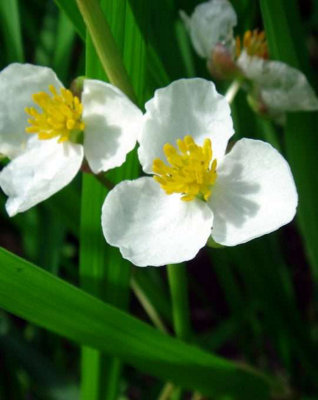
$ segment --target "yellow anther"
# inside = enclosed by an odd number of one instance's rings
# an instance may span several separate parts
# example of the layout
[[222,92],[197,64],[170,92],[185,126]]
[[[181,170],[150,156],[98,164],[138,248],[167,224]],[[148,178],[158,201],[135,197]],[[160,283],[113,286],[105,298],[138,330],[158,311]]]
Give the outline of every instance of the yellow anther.
[[74,96],[71,91],[64,88],[60,89],[60,95],[53,85],[49,85],[49,89],[51,95],[45,92],[41,92],[37,93],[32,96],[33,100],[41,110],[39,111],[33,107],[29,107],[25,108],[25,112],[32,118],[28,119],[29,126],[25,129],[27,133],[36,133],[41,140],[47,140],[55,137],[59,137],[59,142],[63,142],[70,139],[70,134],[75,131],[84,131],[85,125],[81,119],[83,107],[78,97]]
[[163,150],[167,160],[170,165],[165,164],[160,158],[153,160],[153,171],[156,175],[153,177],[167,194],[178,193],[182,194],[182,200],[186,201],[190,201],[198,197],[207,201],[211,195],[211,189],[217,178],[217,161],[213,159],[211,140],[206,138],[202,147],[195,143],[192,137],[188,134],[183,140],[177,139],[177,149],[172,145],[168,143],[164,145]]
[[237,59],[241,53],[241,40],[239,36],[236,37],[235,50],[235,55]]
[[243,46],[246,48],[248,48],[250,44],[252,37],[252,32],[253,31],[249,30],[245,32],[243,39]]
[[236,48],[235,50],[237,58],[241,54],[242,48],[246,51],[249,56],[255,56],[266,59],[268,58],[268,48],[266,39],[264,31],[258,31],[257,29],[253,31],[249,30],[244,34],[242,44],[239,37],[236,38]]
[[76,125],[76,121],[72,119],[68,119],[66,125],[68,130],[73,130],[74,126]]

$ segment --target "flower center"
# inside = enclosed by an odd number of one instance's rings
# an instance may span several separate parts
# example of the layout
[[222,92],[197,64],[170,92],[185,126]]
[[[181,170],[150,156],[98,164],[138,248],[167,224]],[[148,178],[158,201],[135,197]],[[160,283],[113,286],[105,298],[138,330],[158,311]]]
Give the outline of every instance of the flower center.
[[81,119],[83,107],[78,97],[73,95],[71,91],[64,88],[60,88],[60,94],[58,94],[54,86],[50,84],[49,88],[51,95],[44,92],[35,93],[32,97],[33,100],[43,112],[39,112],[36,108],[32,107],[25,108],[25,112],[32,118],[27,119],[30,125],[25,129],[27,133],[36,133],[39,139],[44,140],[50,139],[55,137],[59,137],[58,142],[63,142],[72,139],[71,134],[75,134],[83,131],[85,126]]
[[236,40],[236,58],[241,54],[242,46],[249,56],[256,56],[264,59],[268,59],[268,48],[264,30],[259,32],[257,29],[253,31],[249,30],[244,34],[243,41],[243,45],[241,44],[241,40],[237,35]]
[[217,173],[216,171],[217,163],[215,158],[212,163],[212,148],[210,139],[205,139],[203,146],[198,146],[191,136],[185,136],[183,140],[177,139],[177,145],[178,149],[168,143],[164,145],[163,150],[167,160],[170,165],[165,164],[160,158],[153,160],[153,171],[155,174],[154,179],[159,183],[161,187],[167,194],[178,193],[182,194],[181,200],[190,201],[197,197],[207,201],[211,195],[211,189],[217,178]]

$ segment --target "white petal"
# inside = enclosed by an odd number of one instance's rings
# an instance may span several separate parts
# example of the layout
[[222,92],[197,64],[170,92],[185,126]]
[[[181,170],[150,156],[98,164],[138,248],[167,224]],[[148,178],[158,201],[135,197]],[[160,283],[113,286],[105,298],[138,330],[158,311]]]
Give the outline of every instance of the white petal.
[[185,135],[191,135],[197,144],[202,145],[205,138],[210,138],[212,142],[214,157],[220,160],[223,156],[229,139],[233,134],[233,126],[230,112],[230,108],[225,98],[216,92],[215,86],[212,82],[198,78],[192,79],[181,79],[176,81],[164,88],[156,90],[154,97],[145,104],[146,112],[144,116],[144,123],[141,135],[139,140],[140,144],[138,151],[140,161],[145,172],[152,173],[152,166],[154,158],[160,158],[165,161],[163,150],[164,144],[168,142],[175,145],[178,138],[182,139]]
[[0,74],[0,153],[4,154],[11,158],[13,158],[24,150],[26,143],[30,136],[24,129],[28,126],[27,119],[29,118],[24,109],[35,105],[31,95],[43,91],[48,92],[48,86],[52,84],[58,89],[63,86],[55,74],[50,68],[25,64],[14,63],[5,68]]
[[119,248],[124,258],[139,266],[159,266],[171,263],[177,263],[194,258],[197,253],[206,243],[211,231],[213,215],[207,204],[199,200],[188,202],[182,201],[179,195],[166,195],[157,182],[147,176],[133,181],[124,181],[119,184],[108,194],[102,209],[102,224],[104,235],[108,243]]
[[34,137],[27,143],[27,149],[8,164],[0,173],[0,186],[9,198],[6,204],[6,208],[9,216],[13,216],[18,213],[27,210],[35,205],[48,198],[68,184],[74,177],[80,168],[83,158],[83,148],[81,145],[69,143],[57,143],[56,139],[46,140],[41,141]]
[[142,119],[142,112],[129,99],[126,95],[113,85],[103,82],[95,80],[84,80],[84,90],[82,95],[83,111],[83,120],[85,124],[84,145],[85,156],[93,172],[98,173],[122,165],[126,158],[127,153],[133,149],[136,143],[137,136],[140,132]]
[[290,111],[309,111],[318,109],[318,99],[307,80],[306,76],[300,71],[280,61],[270,61],[257,57],[251,57],[243,51],[238,60],[238,64],[248,78],[260,86],[260,94],[265,104],[272,110],[277,112]]
[[291,221],[295,215],[298,199],[294,181],[290,168],[286,160],[270,145],[261,141],[249,139],[242,139],[236,143],[230,153],[226,155],[218,170],[218,177],[209,202],[214,214],[214,224],[212,232],[213,239],[218,243],[229,246],[237,245],[271,232]]
[[232,6],[228,0],[210,0],[210,1],[199,4],[195,9],[190,18],[183,11],[179,12],[189,32],[194,47],[199,56],[206,58],[210,58],[213,49],[216,44],[221,42],[226,44],[232,41],[233,37],[233,28],[237,23],[237,16]]

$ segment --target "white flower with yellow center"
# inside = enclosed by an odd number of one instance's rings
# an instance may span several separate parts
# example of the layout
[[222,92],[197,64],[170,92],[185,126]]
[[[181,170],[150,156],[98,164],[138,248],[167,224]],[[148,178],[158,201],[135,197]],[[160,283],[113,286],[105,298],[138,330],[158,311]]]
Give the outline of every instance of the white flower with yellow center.
[[244,78],[253,85],[249,89],[249,96],[254,106],[260,113],[272,115],[279,115],[285,112],[318,110],[318,99],[303,73],[282,62],[268,60],[267,44],[264,32],[255,31],[247,31],[242,38],[234,38],[233,29],[237,23],[237,16],[229,0],[211,0],[198,5],[190,17],[181,11],[181,16],[190,35],[194,48],[200,57],[207,59],[209,72],[214,76],[220,78]]
[[[7,212],[11,216],[28,209],[51,196],[69,183],[79,171],[85,155],[91,170],[96,174],[121,165],[125,160],[127,154],[135,146],[142,115],[141,111],[116,87],[101,81],[85,79],[81,100],[65,88],[51,69],[27,64],[11,64],[0,73],[0,152],[13,160],[0,172],[0,186],[9,197],[6,206]],[[76,143],[80,135],[84,144]]]
[[197,78],[179,80],[162,89],[157,90],[153,98],[146,103],[146,111],[140,138],[139,157],[144,172],[154,177],[142,177],[133,181],[122,181],[108,195],[102,208],[102,226],[107,243],[119,247],[124,258],[139,266],[157,266],[191,260],[210,238],[221,245],[234,246],[273,231],[290,221],[294,217],[297,204],[297,193],[290,169],[284,158],[270,145],[261,141],[246,139],[239,140],[227,155],[226,150],[228,142],[233,133],[233,129],[229,106],[225,98],[217,93],[212,82]]

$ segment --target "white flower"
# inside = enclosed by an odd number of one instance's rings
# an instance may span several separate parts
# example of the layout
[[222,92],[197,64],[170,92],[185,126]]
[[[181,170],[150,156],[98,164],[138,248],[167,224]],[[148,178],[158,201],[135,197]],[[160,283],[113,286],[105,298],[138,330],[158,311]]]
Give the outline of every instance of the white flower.
[[133,181],[122,181],[108,195],[102,208],[102,226],[107,243],[119,247],[124,258],[139,266],[157,266],[191,260],[211,237],[218,243],[229,246],[234,246],[273,231],[292,220],[297,206],[297,193],[290,169],[284,158],[270,145],[259,140],[243,139],[237,142],[229,153],[225,153],[228,142],[233,133],[230,109],[224,97],[218,94],[213,83],[202,79],[181,79],[164,88],[156,91],[154,96],[147,104],[140,138],[139,159],[145,173],[155,173],[155,177],[143,177]]
[[233,41],[233,29],[237,22],[237,17],[233,8],[228,0],[209,0],[211,1],[199,4],[195,9],[191,17],[188,17],[185,12],[180,11],[180,14],[190,35],[194,47],[199,56],[207,59],[211,57],[213,49],[218,43],[223,43],[231,45]]
[[309,84],[304,74],[298,70],[282,62],[266,60],[260,57],[254,56],[249,56],[246,51],[243,51],[237,60],[237,64],[244,73],[245,77],[251,80],[259,89],[260,101],[263,101],[269,108],[273,112],[279,113],[297,111],[312,111],[318,109],[318,100],[313,90]]
[[303,73],[298,70],[278,61],[269,61],[266,41],[264,32],[254,31],[247,31],[244,35],[242,42],[238,37],[234,40],[233,29],[237,21],[235,12],[229,0],[211,0],[197,6],[190,18],[182,11],[181,16],[190,35],[194,47],[198,55],[207,59],[209,72],[217,78],[244,78],[251,83],[249,87],[249,94],[252,98],[258,110],[270,115],[279,115],[284,112],[297,111],[309,111],[318,109],[318,99]]
[[[68,90],[64,89],[54,72],[50,68],[24,64],[11,64],[0,73],[0,152],[13,160],[0,172],[0,186],[9,198],[6,204],[7,213],[11,216],[28,209],[51,196],[69,183],[78,172],[82,164],[84,153],[92,172],[97,173],[119,166],[125,161],[126,155],[135,145],[142,113],[122,92],[112,85],[96,80],[85,79],[81,101]],[[83,144],[72,143],[73,136],[78,135],[82,130],[84,135]]]

